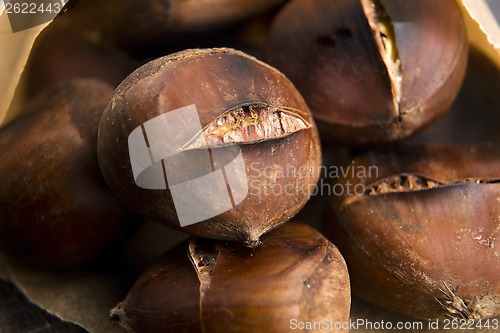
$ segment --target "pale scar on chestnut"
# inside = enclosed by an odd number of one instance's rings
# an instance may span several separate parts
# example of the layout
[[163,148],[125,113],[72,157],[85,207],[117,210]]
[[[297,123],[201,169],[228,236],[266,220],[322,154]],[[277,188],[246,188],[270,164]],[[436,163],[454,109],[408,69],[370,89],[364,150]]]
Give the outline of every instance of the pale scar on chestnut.
[[456,294],[458,288],[452,289],[445,283],[443,288],[439,288],[439,291],[443,294],[439,297],[435,297],[435,300],[441,305],[446,317],[451,319],[474,320],[485,318],[492,315],[494,312],[495,304],[497,301],[493,296],[488,294],[486,295],[476,296],[472,299],[463,299]]
[[396,36],[392,22],[383,5],[380,0],[361,0],[362,6],[371,29],[372,29],[378,50],[388,72],[391,84],[391,88],[393,97],[394,109],[399,111],[399,105],[401,97],[401,89],[403,77],[403,70],[397,45]]
[[187,150],[211,148],[215,148],[233,144],[252,144],[265,141],[283,138],[299,131],[311,128],[313,126],[300,115],[298,110],[288,107],[270,105],[266,103],[259,102],[255,103],[247,103],[239,105],[224,112],[206,126],[184,145],[182,149]]
[[[189,244],[188,256],[195,269],[199,279],[200,283],[200,300],[203,300],[207,289],[209,287],[212,274],[215,264],[217,260],[217,252],[215,248],[211,248],[206,246],[206,244],[202,244],[204,239],[194,238]],[[204,242],[208,244],[208,242]],[[200,309],[201,312],[201,306]]]

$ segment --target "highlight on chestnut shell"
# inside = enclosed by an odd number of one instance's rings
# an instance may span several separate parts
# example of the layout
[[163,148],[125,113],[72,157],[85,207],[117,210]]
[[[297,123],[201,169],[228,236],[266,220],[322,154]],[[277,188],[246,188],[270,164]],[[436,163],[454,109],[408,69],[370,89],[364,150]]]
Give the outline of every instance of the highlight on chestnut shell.
[[[289,332],[294,322],[320,322],[326,318],[333,323],[349,323],[350,289],[348,272],[344,260],[336,248],[323,236],[311,227],[296,223],[288,223],[273,230],[262,237],[263,246],[255,249],[249,249],[235,243],[194,238],[188,244],[183,243],[166,253],[140,276],[124,300],[111,311],[111,317],[129,332],[218,332]],[[333,325],[317,332],[344,332]],[[299,333],[305,330],[297,329]]]
[[350,175],[339,180],[340,184],[359,184],[366,188],[364,192],[331,199],[329,210],[325,218],[329,236],[342,252],[349,268],[353,291],[358,296],[380,306],[406,315],[423,319],[446,318],[465,320],[486,319],[500,314],[500,253],[497,245],[500,229],[500,148],[496,145],[482,144],[465,146],[446,146],[428,145],[403,147],[366,153],[355,158],[352,165],[357,169],[375,165],[379,170],[364,178]]
[[308,200],[318,179],[321,154],[317,129],[306,104],[291,82],[280,72],[268,65],[242,52],[226,48],[187,50],[154,60],[135,71],[118,87],[101,120],[98,141],[98,152],[100,167],[110,187],[133,209],[149,219],[197,236],[219,239],[241,241],[252,247],[258,246],[261,235],[293,217]]
[[454,0],[435,1],[431,0],[416,1],[406,0],[321,0],[317,1],[293,0],[275,17],[267,50],[267,61],[282,71],[295,84],[306,100],[317,122],[323,139],[350,146],[372,146],[405,138],[431,123],[449,109],[458,92],[464,77],[468,52],[468,45],[465,24],[458,5]]
[[137,52],[144,52],[143,49],[153,48],[159,45],[163,46],[172,42],[200,37],[209,38],[215,33],[230,29],[247,22],[251,18],[273,10],[283,4],[287,0],[181,0],[165,0],[161,1],[153,0],[143,0],[139,2],[135,0],[108,0],[103,8],[106,18],[106,35],[122,48]]

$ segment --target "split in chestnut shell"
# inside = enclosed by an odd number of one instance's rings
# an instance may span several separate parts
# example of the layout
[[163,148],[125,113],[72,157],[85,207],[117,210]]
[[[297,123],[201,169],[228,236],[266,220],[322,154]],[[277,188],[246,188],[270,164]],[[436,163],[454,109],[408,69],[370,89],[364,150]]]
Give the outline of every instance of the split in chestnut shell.
[[[232,49],[194,49],[173,54],[153,61],[136,70],[118,87],[102,118],[99,131],[98,152],[101,169],[110,187],[133,209],[149,219],[197,236],[229,240],[240,240],[251,246],[256,246],[261,235],[293,217],[307,201],[318,178],[321,159],[320,143],[314,122],[306,104],[291,82],[280,72],[250,56]],[[232,208],[216,216],[209,216],[201,222],[180,227],[181,217],[173,198],[172,186],[182,183],[179,179],[191,172],[191,178],[222,169],[248,190],[242,200],[237,200],[231,181],[227,182],[234,200]],[[144,134],[150,138],[147,122],[156,117],[170,117],[180,110],[192,112],[192,117],[176,118],[181,126],[176,126],[162,137],[161,130],[154,142],[143,143],[141,147],[155,150],[154,146],[164,147],[172,141],[166,137],[183,137],[174,151],[178,159],[169,161],[146,157],[147,163],[158,163],[158,170],[171,167],[177,172],[165,172],[165,178],[177,176],[177,180],[167,179],[167,184],[158,190],[145,189],[137,185],[133,170],[129,147],[129,137],[134,130],[138,141]],[[189,211],[205,206],[208,211],[219,204],[215,187],[203,185],[185,196]],[[199,169],[203,164],[203,154],[209,148],[215,170],[208,171]],[[244,168],[238,172],[224,168],[240,154]],[[191,124],[199,118],[200,129],[188,137],[180,128]]]

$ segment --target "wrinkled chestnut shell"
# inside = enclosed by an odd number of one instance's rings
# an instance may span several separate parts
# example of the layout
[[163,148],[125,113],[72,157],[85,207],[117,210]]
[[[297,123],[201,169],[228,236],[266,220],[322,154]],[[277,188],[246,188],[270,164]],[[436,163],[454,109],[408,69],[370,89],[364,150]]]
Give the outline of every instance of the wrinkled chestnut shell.
[[0,205],[0,246],[3,251],[38,265],[57,267],[77,266],[87,263],[102,254],[104,250],[114,245],[131,226],[132,215],[113,194],[106,185],[98,167],[96,150],[98,125],[101,114],[113,91],[110,86],[93,80],[80,80],[62,83],[44,92],[26,106],[25,111],[27,115],[16,120],[0,130]]
[[[127,296],[111,313],[112,317],[130,332],[277,332],[290,332],[290,320],[307,321],[320,321],[326,318],[336,323],[349,322],[350,292],[349,279],[345,262],[336,248],[314,229],[302,224],[289,223],[263,236],[263,245],[255,249],[244,248],[237,244],[198,240],[192,240],[189,246],[185,243],[168,252],[140,276]],[[200,262],[192,253],[194,247],[194,254],[208,252],[213,254],[209,257],[205,256]],[[196,273],[205,269],[212,273],[206,275]],[[334,330],[317,330],[321,332],[338,332]]]
[[[101,169],[110,187],[132,208],[149,219],[197,236],[220,239],[245,241],[254,247],[263,233],[288,220],[296,214],[308,200],[311,188],[317,181],[321,155],[318,134],[305,102],[293,86],[280,72],[248,55],[232,49],[200,49],[185,51],[154,60],[135,71],[118,87],[112,100],[104,112],[99,129],[98,153]],[[249,193],[245,199],[231,210],[208,220],[181,228],[169,190],[145,190],[135,184],[130,161],[127,139],[131,132],[146,121],[162,114],[195,103],[202,128],[226,111],[242,104],[259,102],[296,109],[311,127],[294,133],[283,138],[251,144],[240,145],[246,169]],[[302,190],[293,195],[275,195],[270,191],[252,195],[251,189],[256,183],[261,185],[266,183],[282,188],[291,184]],[[311,170],[306,174],[277,177],[270,172],[257,172],[252,165],[284,170],[291,168],[298,170]]]
[[281,11],[273,25],[267,53],[267,61],[285,73],[302,93],[315,117],[323,138],[333,142],[353,146],[364,146],[388,142],[405,138],[434,120],[449,108],[456,96],[465,73],[468,46],[464,22],[456,1],[450,0],[437,1],[380,0],[393,24],[398,53],[402,68],[402,81],[400,101],[396,110],[389,75],[360,1],[346,0],[337,1],[323,0],[318,1],[294,0]]
[[[377,177],[341,179],[341,183],[348,181],[369,186],[392,175],[404,174],[423,175],[443,184],[429,189],[392,191],[369,195],[344,197],[333,201],[326,218],[329,235],[345,257],[349,268],[353,290],[358,296],[384,307],[411,316],[425,319],[436,318],[480,319],[500,314],[500,253],[497,245],[500,229],[500,182],[500,148],[490,145],[456,147],[430,146],[418,146],[411,148],[399,148],[393,151],[369,153],[355,159],[354,167],[376,165],[379,171]],[[464,182],[468,179],[491,181],[480,183],[474,181]]]

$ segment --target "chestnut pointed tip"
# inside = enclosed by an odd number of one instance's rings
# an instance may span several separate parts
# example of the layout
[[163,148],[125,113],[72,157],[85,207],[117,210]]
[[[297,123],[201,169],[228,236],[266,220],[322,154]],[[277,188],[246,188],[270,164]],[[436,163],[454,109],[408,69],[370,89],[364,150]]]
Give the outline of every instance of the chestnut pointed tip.
[[434,298],[439,305],[444,317],[454,320],[476,320],[485,319],[494,316],[496,313],[496,307],[500,298],[500,297],[490,294],[478,295],[471,298],[461,297],[459,287],[452,288],[445,282],[443,287],[438,289],[440,295]]
[[113,308],[110,312],[109,317],[110,315],[110,319],[114,322],[120,322],[121,320],[121,314],[119,309],[115,308]]
[[115,323],[122,328],[123,328],[125,332],[129,332],[130,333],[134,332],[134,331],[130,326],[128,322],[127,315],[124,309],[123,308],[123,304],[122,302],[118,304],[114,307],[114,308],[110,310],[109,316],[112,322]]
[[247,239],[245,242],[245,246],[251,248],[256,248],[261,246],[263,242],[258,239]]

